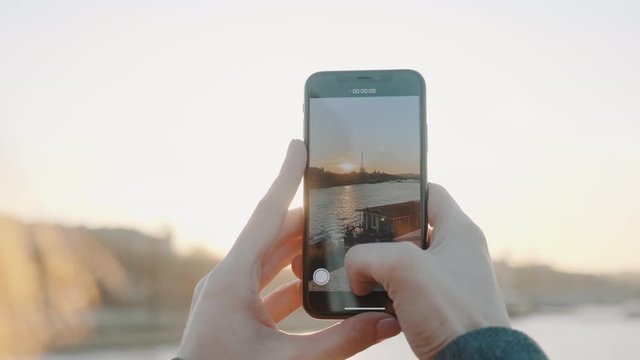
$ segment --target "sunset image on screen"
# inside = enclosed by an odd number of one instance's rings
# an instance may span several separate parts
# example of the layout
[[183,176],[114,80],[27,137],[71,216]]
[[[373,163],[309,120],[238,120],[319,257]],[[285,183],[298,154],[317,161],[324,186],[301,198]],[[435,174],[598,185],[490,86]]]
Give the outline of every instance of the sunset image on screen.
[[312,280],[308,283],[311,291],[350,291],[343,265],[345,253],[355,244],[400,241],[413,241],[420,246],[421,213],[420,198],[420,143],[419,98],[415,96],[385,97],[341,98],[311,98],[310,103],[309,134],[309,167],[307,175],[307,185],[309,189],[309,212],[308,257],[310,273],[321,267],[330,272],[330,280],[324,285]]

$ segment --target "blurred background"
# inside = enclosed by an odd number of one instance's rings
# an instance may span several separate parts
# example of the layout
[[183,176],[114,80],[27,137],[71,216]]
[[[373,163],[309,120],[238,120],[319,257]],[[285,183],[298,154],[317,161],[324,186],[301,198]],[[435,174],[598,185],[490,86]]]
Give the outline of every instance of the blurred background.
[[[429,180],[444,185],[485,232],[514,326],[536,339],[552,358],[628,358],[640,353],[640,235],[640,101],[640,3],[631,1],[375,1],[267,1],[0,1],[0,359],[166,359],[172,356],[180,338],[195,283],[223,257],[278,171],[290,138],[302,138],[303,81],[316,70],[410,68],[420,71],[427,80],[427,116],[429,127]],[[400,335],[357,356],[371,359],[413,355]],[[297,332],[311,331],[327,325],[298,312],[284,321],[283,329]],[[294,276],[285,269],[273,286]],[[300,190],[292,206],[302,205]]]

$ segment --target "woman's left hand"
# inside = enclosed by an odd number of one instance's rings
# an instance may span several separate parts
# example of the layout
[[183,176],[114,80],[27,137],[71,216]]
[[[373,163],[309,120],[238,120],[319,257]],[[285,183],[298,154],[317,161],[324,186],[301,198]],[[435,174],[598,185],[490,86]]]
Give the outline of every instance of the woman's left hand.
[[301,209],[287,210],[302,178],[306,161],[306,151],[304,143],[299,140],[291,140],[286,158],[279,175],[257,207],[227,256],[197,284],[178,356],[186,360],[217,359],[345,359],[401,331],[396,318],[384,313],[368,313],[360,314],[316,333],[305,335],[292,335],[279,330],[276,324],[301,306],[302,300],[301,280],[297,280],[283,286],[263,298],[259,293],[271,280],[301,252],[302,244],[303,213]]

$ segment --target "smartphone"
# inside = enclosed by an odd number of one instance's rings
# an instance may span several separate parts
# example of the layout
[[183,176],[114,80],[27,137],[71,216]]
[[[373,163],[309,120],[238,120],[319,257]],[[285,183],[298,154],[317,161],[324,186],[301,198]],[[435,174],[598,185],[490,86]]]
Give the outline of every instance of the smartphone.
[[427,248],[426,193],[427,180],[426,93],[424,78],[417,72],[410,70],[377,70],[373,71],[334,71],[313,73],[305,83],[304,122],[304,135],[308,156],[304,179],[305,228],[303,234],[303,289],[304,307],[311,316],[318,318],[345,318],[366,311],[393,312],[392,302],[380,284],[367,296],[357,296],[351,292],[344,266],[345,255],[352,247],[367,243],[411,241],[423,249]]

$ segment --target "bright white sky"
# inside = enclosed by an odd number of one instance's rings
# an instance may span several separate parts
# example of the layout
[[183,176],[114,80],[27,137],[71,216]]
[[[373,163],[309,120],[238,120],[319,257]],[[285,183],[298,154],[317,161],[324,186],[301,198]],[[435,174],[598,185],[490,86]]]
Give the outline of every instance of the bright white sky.
[[131,226],[155,233],[171,226],[182,250],[200,244],[225,253],[278,170],[290,137],[302,137],[302,87],[307,76],[317,70],[340,69],[414,68],[425,76],[428,89],[429,179],[445,185],[486,233],[492,255],[520,262],[544,262],[565,269],[590,272],[640,270],[640,190],[640,40],[639,3],[628,1],[457,2],[339,1],[306,2],[190,1],[0,1],[0,212],[24,219],[101,226]]

